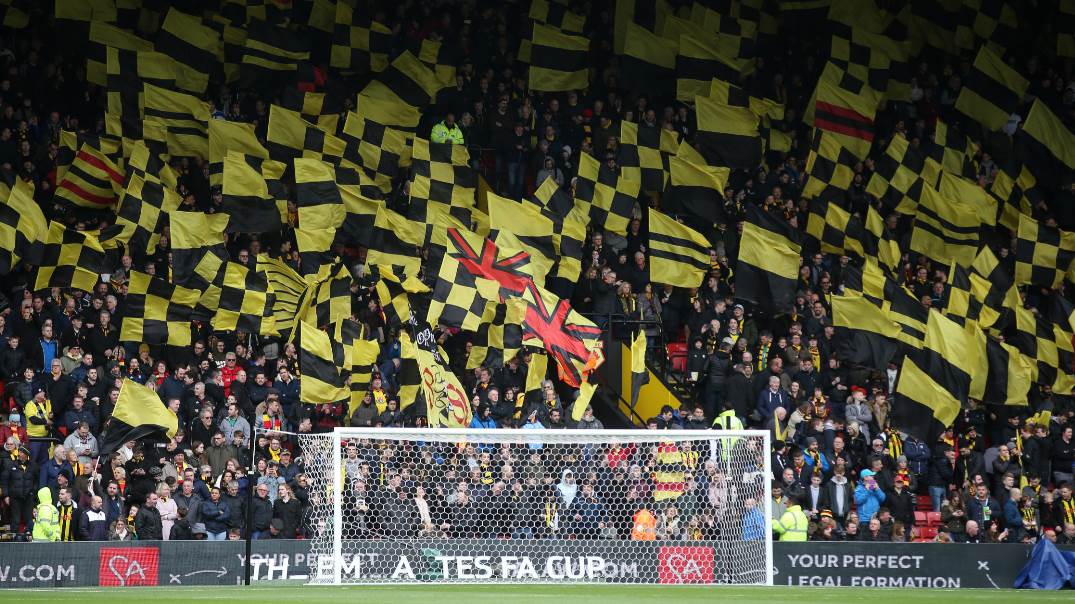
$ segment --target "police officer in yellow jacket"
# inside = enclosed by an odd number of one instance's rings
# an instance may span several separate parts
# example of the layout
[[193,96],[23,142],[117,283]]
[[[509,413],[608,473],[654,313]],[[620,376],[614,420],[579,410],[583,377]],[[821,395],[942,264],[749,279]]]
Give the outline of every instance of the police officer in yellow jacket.
[[60,536],[59,525],[59,512],[53,504],[51,490],[47,487],[43,487],[38,490],[39,503],[34,510],[35,516],[32,537],[34,541],[58,541]]
[[773,529],[779,536],[779,541],[799,542],[803,542],[807,541],[809,520],[802,510],[802,497],[797,497],[791,507],[790,505],[778,521],[773,524]]
[[459,145],[464,144],[464,139],[463,132],[456,123],[454,114],[449,112],[441,122],[435,125],[432,129],[430,138],[431,142],[438,143],[447,143]]

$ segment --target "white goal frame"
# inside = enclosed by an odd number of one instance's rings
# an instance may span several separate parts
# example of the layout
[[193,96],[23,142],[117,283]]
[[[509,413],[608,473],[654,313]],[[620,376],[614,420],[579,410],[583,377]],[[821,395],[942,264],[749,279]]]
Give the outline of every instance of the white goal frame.
[[[763,443],[763,469],[762,486],[764,493],[762,510],[765,522],[764,549],[764,585],[773,586],[775,570],[772,525],[772,502],[771,432],[766,430],[670,430],[653,434],[643,430],[548,430],[445,428],[364,428],[336,427],[331,434],[332,449],[331,488],[333,507],[333,585],[343,585],[343,512],[344,508],[342,443],[346,439],[359,439],[390,440],[394,438],[413,440],[420,434],[426,440],[442,442],[462,442],[471,437],[483,439],[493,436],[502,441],[517,444],[547,444],[585,442],[585,437],[593,436],[603,440],[620,438],[632,440],[642,437],[657,440],[658,435],[665,435],[677,441],[713,441],[726,438],[748,438],[761,439]],[[347,581],[346,585],[384,585],[429,584],[421,581],[372,582]],[[521,581],[497,579],[494,584],[560,584],[553,580]]]

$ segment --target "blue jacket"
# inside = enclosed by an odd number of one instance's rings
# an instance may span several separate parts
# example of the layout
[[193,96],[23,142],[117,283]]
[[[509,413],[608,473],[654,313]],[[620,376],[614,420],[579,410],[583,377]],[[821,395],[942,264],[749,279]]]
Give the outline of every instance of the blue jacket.
[[783,407],[790,412],[790,402],[787,394],[782,388],[774,394],[768,387],[759,394],[756,407],[759,413],[762,418],[770,418],[777,407]]
[[469,427],[479,429],[496,429],[497,427],[496,421],[491,417],[482,421],[478,415],[473,416],[473,417]]
[[279,392],[280,400],[285,412],[290,413],[292,406],[297,404],[300,400],[300,383],[299,379],[293,379],[286,383],[278,379],[273,384],[273,388]]
[[62,462],[62,464],[57,464],[55,459],[51,459],[41,467],[39,474],[39,487],[51,487],[57,485],[57,476],[62,473],[67,476],[69,484],[74,484],[74,478],[73,470],[67,461]]
[[742,521],[742,540],[747,541],[764,540],[766,528],[763,512],[757,508],[759,507],[754,507],[745,514]]
[[867,489],[864,484],[859,484],[856,488],[854,494],[855,502],[860,519],[860,523],[865,524],[876,515],[886,497],[884,491],[879,488],[873,489]]
[[575,498],[571,507],[571,512],[579,514],[582,519],[576,522],[573,515],[571,519],[577,531],[595,533],[599,528],[600,523],[605,522],[606,516],[606,509],[604,503],[599,499],[587,500],[582,498],[581,494]]
[[199,513],[199,517],[204,523],[208,532],[213,533],[225,532],[227,529],[227,523],[230,516],[230,508],[225,502],[221,501],[215,502],[209,500],[202,503]]
[[[828,474],[830,470],[831,465],[825,453],[819,451],[819,456],[821,469],[824,474]],[[811,473],[814,466],[814,460],[812,456],[807,453],[804,457],[804,464],[811,469]]]
[[922,477],[927,476],[932,453],[926,443],[914,437],[908,436],[904,441],[904,446],[903,450],[908,460],[909,467],[917,476]]

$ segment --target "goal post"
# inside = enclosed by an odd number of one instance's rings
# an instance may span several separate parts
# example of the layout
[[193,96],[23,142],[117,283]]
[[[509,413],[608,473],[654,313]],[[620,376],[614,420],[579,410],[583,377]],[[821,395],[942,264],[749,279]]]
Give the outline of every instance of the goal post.
[[771,585],[773,581],[769,432],[706,430],[555,430],[340,428],[331,433],[299,435],[299,445],[309,483],[310,582],[315,584],[434,583],[442,582],[704,584]]

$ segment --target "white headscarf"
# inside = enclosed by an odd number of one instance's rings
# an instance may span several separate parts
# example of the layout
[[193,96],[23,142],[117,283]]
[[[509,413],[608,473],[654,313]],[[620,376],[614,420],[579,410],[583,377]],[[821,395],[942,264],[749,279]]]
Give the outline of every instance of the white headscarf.
[[566,477],[570,475],[574,477],[573,471],[569,469],[565,469],[562,473],[562,477],[561,482],[557,485],[557,489],[565,505],[566,506],[570,506],[576,496],[578,489],[577,481],[570,484],[566,484]]

